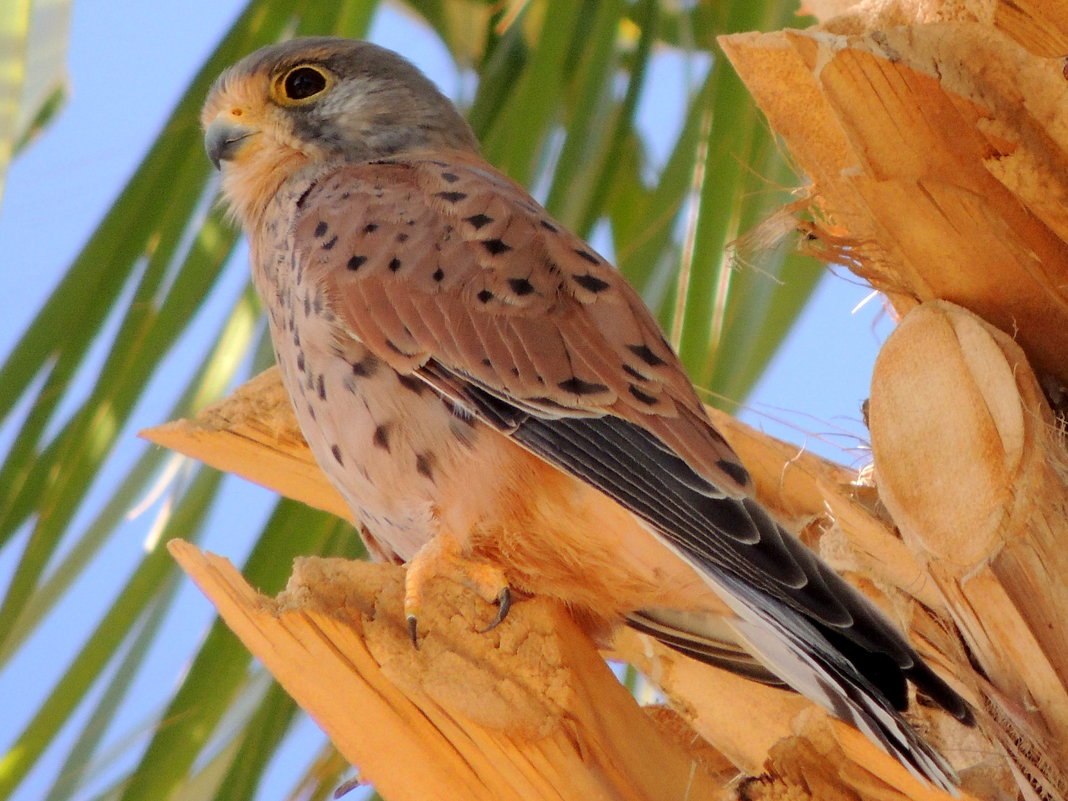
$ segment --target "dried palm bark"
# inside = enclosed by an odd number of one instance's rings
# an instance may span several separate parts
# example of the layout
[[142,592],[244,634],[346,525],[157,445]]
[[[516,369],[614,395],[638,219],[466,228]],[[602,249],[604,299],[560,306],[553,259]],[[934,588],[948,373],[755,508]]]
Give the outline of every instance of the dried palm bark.
[[733,36],[722,41],[726,52],[803,172],[811,179],[804,202],[810,247],[846,264],[885,293],[901,321],[876,363],[869,411],[877,493],[938,599],[925,605],[954,627],[974,670],[955,669],[969,683],[982,710],[980,755],[989,755],[972,789],[985,798],[1010,789],[1003,774],[1011,769],[1018,790],[1031,797],[1058,799],[1068,797],[1068,694],[1068,594],[1065,590],[1065,446],[1056,412],[1068,374],[1068,130],[1065,55],[1068,51],[1068,4],[1061,2],[989,2],[812,3],[826,18],[817,30]]

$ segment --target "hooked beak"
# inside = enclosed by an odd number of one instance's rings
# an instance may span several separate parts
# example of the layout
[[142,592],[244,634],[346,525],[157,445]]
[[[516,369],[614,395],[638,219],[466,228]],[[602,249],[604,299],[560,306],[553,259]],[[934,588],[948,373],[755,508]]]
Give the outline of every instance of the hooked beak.
[[207,153],[216,169],[220,169],[222,161],[233,159],[241,147],[242,142],[258,132],[255,129],[239,125],[220,117],[211,122],[205,130],[204,140]]

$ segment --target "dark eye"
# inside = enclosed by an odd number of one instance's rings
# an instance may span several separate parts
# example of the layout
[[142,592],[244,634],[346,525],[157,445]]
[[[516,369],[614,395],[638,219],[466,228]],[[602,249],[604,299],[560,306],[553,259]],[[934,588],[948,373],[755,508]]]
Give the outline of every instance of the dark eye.
[[290,71],[286,76],[283,83],[284,91],[287,98],[291,100],[302,100],[313,96],[323,91],[327,85],[327,80],[324,74],[318,70],[307,66],[301,66]]

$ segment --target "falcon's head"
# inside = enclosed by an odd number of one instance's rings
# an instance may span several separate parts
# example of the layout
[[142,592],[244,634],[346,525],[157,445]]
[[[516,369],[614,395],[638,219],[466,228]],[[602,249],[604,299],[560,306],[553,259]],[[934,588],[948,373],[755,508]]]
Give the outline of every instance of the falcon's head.
[[478,152],[477,140],[458,111],[417,68],[397,54],[367,42],[323,37],[299,39],[259,49],[224,72],[213,85],[201,115],[208,155],[223,174],[225,196],[246,225],[261,212],[282,183],[297,170],[310,163],[333,161],[365,161],[432,148]]

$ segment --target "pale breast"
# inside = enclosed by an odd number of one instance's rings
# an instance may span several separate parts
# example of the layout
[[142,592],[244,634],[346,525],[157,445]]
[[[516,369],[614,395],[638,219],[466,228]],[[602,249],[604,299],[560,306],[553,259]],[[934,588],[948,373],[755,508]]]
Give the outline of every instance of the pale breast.
[[350,505],[357,520],[369,529],[385,553],[380,555],[407,561],[438,529],[443,477],[471,469],[472,450],[479,434],[476,424],[415,376],[401,375],[340,329],[324,292],[299,268],[287,231],[279,230],[273,246],[262,250],[274,258],[264,259],[254,250],[253,267],[255,282],[266,307],[272,339],[283,378],[301,429],[319,465]]

